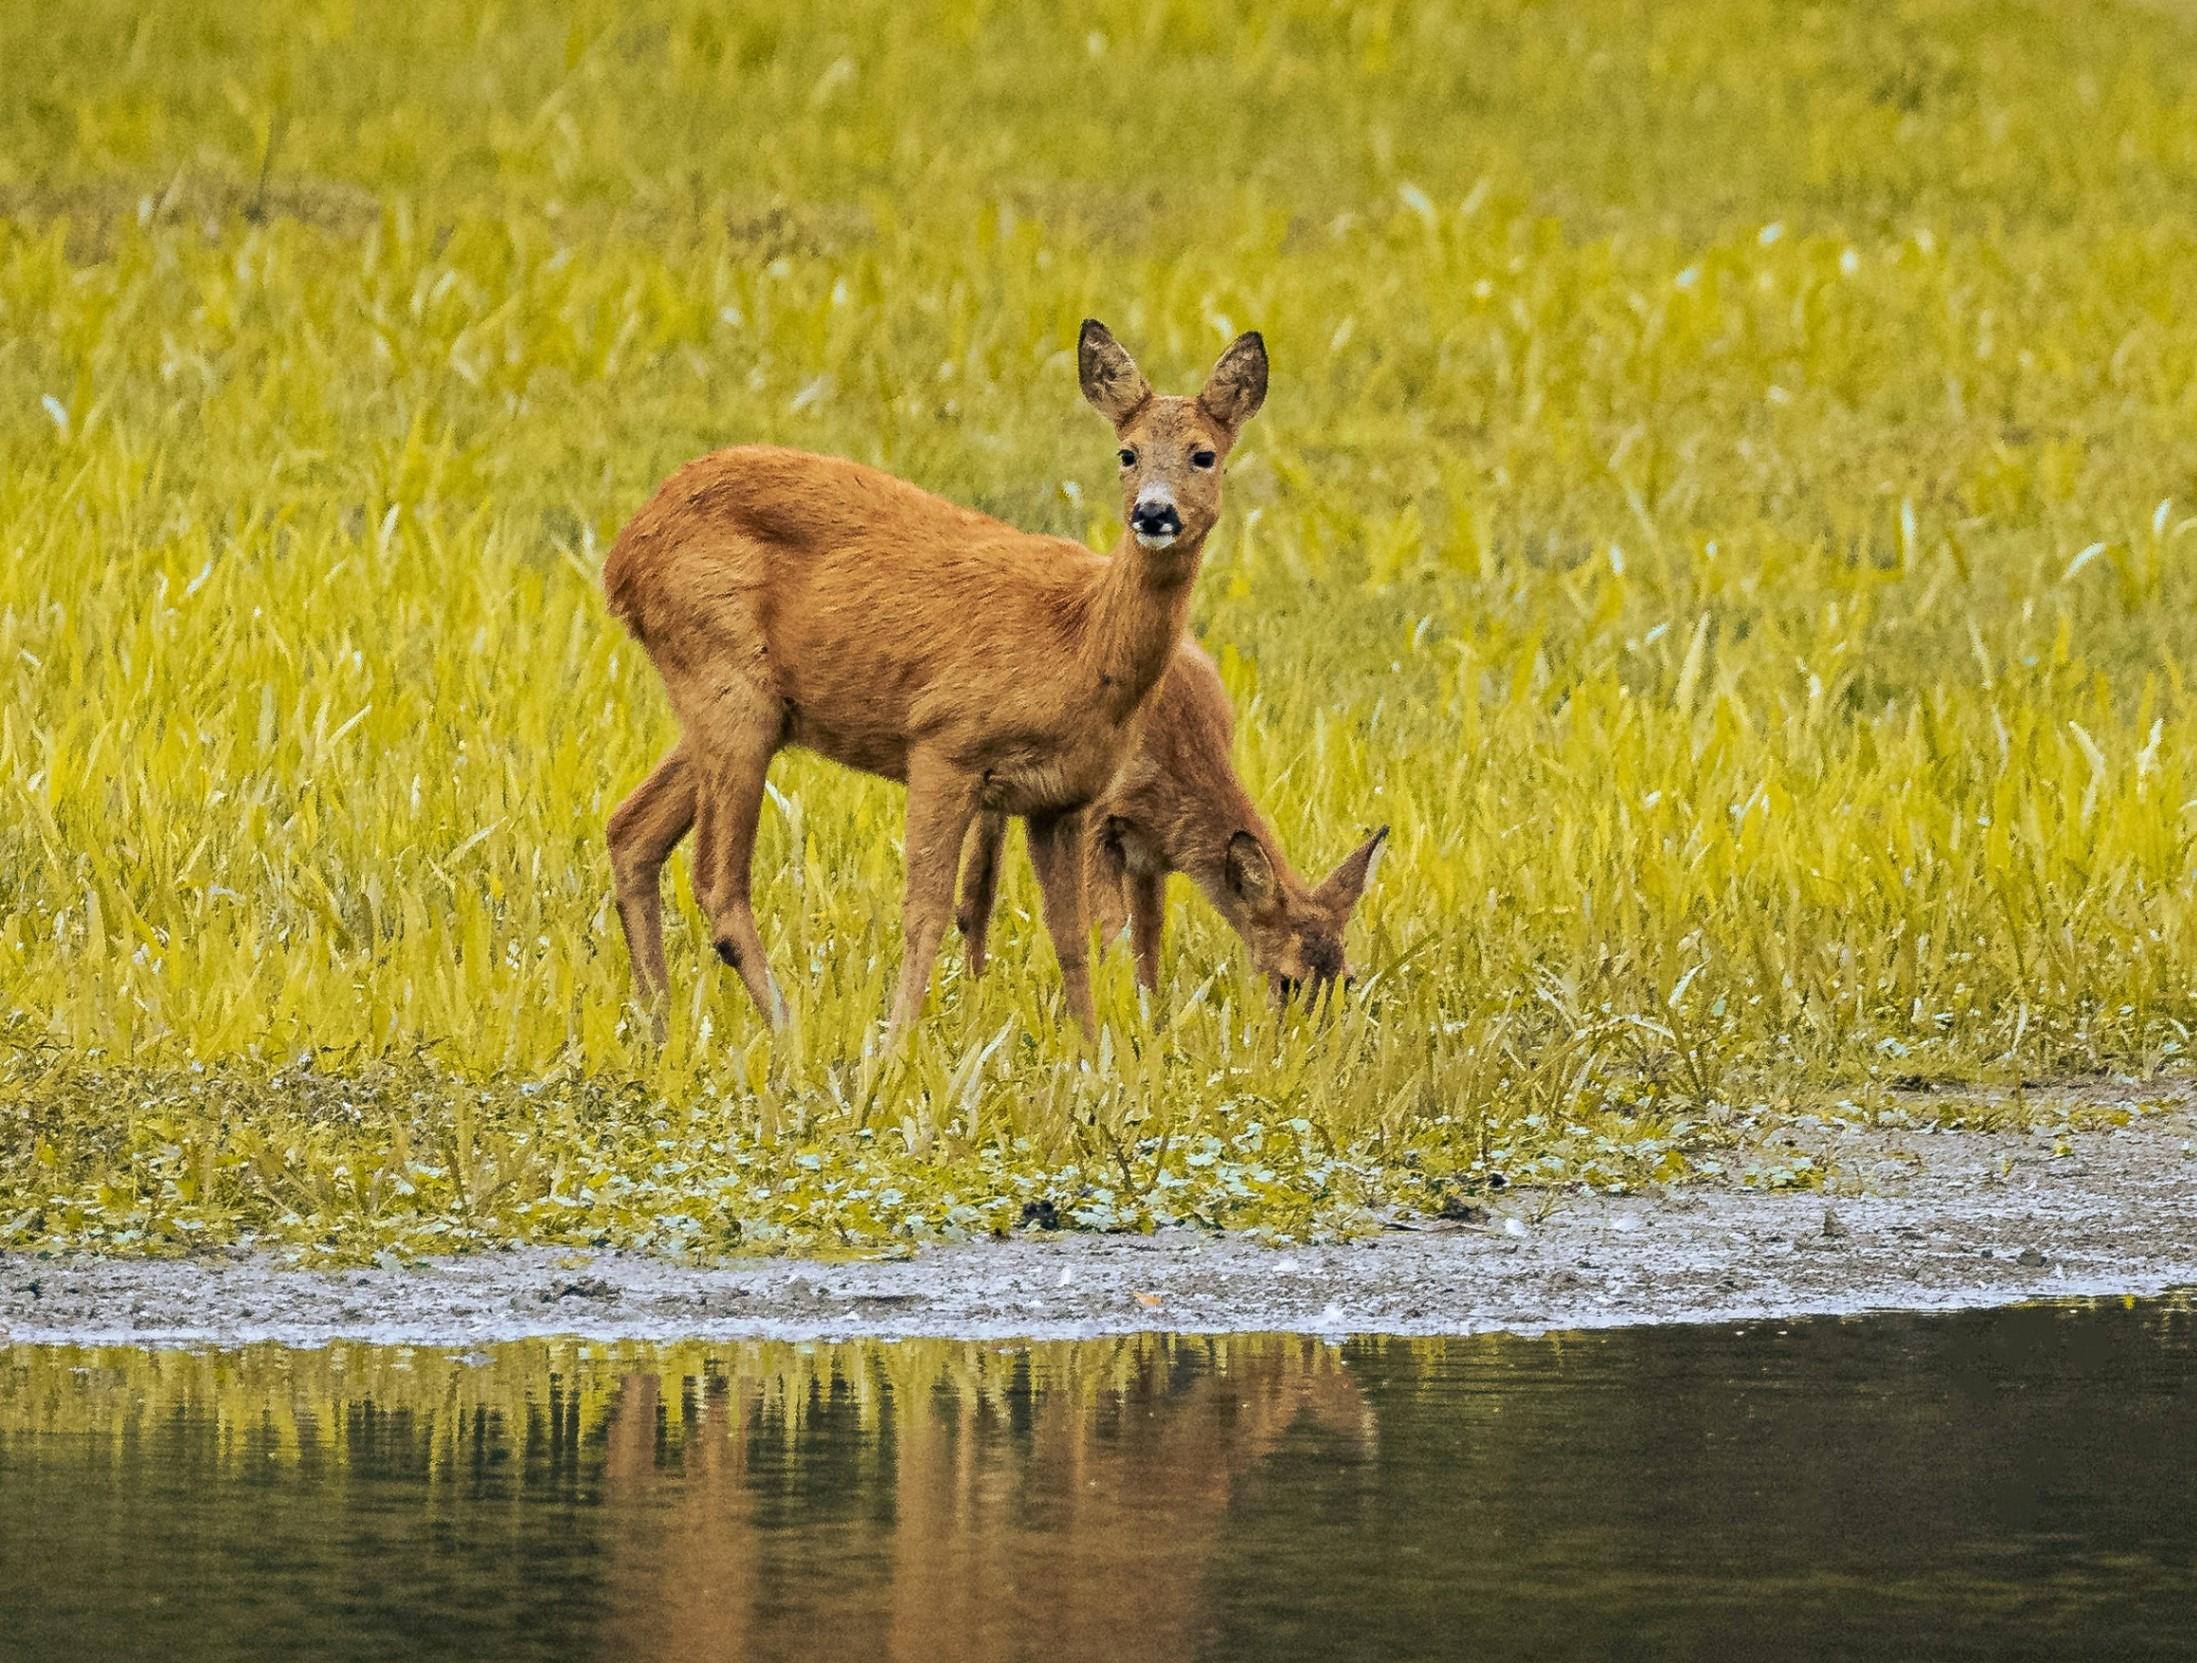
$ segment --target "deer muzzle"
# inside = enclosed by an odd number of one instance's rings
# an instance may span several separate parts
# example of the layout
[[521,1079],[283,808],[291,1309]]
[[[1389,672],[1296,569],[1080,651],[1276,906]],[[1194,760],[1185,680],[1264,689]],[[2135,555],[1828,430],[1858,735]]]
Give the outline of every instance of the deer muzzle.
[[1138,496],[1130,514],[1130,527],[1140,545],[1148,549],[1163,549],[1171,545],[1182,532],[1182,520],[1172,496],[1163,490],[1148,488]]

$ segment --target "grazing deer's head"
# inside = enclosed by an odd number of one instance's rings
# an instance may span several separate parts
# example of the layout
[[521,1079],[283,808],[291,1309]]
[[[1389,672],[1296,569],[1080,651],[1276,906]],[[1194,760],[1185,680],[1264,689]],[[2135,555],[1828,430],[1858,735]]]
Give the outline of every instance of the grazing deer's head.
[[1268,362],[1263,340],[1255,331],[1239,336],[1221,356],[1202,391],[1194,397],[1156,395],[1132,359],[1101,323],[1085,320],[1079,344],[1079,369],[1084,395],[1114,426],[1118,443],[1124,517],[1139,547],[1146,551],[1195,550],[1219,519],[1222,467],[1243,425],[1257,412],[1266,394]]
[[1286,1005],[1301,993],[1315,1009],[1336,988],[1352,979],[1343,942],[1349,920],[1373,875],[1389,831],[1383,825],[1318,885],[1309,888],[1270,856],[1262,841],[1247,829],[1232,834],[1225,853],[1225,883],[1241,914],[1234,922],[1250,951],[1255,969],[1266,977],[1277,1004]]

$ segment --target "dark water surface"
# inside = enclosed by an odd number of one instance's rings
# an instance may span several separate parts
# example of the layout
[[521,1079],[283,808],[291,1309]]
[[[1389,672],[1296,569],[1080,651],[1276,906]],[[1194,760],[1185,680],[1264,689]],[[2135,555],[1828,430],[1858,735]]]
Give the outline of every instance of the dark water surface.
[[472,1354],[351,1346],[200,1353],[0,1346],[0,1658],[529,1658],[1165,1659],[2197,1657],[2197,1310],[2183,1300],[1786,1324],[1447,1341],[1147,1338],[1007,1347],[953,1343],[651,1347],[529,1342]]

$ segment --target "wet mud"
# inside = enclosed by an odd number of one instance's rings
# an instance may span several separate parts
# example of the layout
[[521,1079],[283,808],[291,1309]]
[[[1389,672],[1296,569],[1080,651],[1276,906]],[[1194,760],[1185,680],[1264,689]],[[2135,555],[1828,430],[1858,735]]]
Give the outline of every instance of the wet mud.
[[1045,1339],[1135,1331],[1452,1334],[1978,1306],[2057,1296],[2152,1293],[2197,1283],[2197,1117],[2186,1104],[2112,1129],[1981,1132],[1822,1127],[1780,1133],[1780,1142],[1831,1175],[1830,1188],[1769,1191],[1695,1184],[1628,1196],[1508,1191],[1458,1219],[1401,1219],[1374,1237],[1330,1245],[1283,1245],[1178,1230],[1145,1237],[1029,1232],[1009,1240],[936,1247],[902,1260],[757,1259],[694,1267],[637,1256],[529,1248],[377,1269],[294,1269],[263,1253],[181,1262],[0,1254],[0,1338],[21,1342],[223,1345],[265,1340],[305,1345],[340,1339],[446,1346],[550,1335],[640,1339],[851,1336]]

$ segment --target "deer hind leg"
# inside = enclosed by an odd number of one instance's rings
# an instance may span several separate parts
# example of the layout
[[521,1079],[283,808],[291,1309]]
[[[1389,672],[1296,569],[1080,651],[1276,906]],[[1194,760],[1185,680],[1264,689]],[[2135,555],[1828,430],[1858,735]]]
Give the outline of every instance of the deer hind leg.
[[995,810],[978,814],[969,833],[961,882],[961,900],[956,920],[966,944],[969,974],[981,977],[988,962],[988,928],[995,909],[1006,828],[1006,818]]
[[694,892],[710,924],[712,944],[719,958],[737,970],[761,1014],[774,1029],[787,1021],[787,1009],[770,973],[750,897],[752,856],[769,765],[783,738],[783,710],[757,690],[738,696],[728,690],[711,701],[706,722],[690,722],[682,747],[692,757],[698,777]]
[[607,831],[616,902],[638,990],[651,1012],[652,1026],[660,1043],[665,1033],[664,1005],[670,992],[664,950],[660,879],[662,867],[695,820],[695,776],[683,748],[675,747],[610,817]]
[[1041,889],[1044,917],[1060,964],[1066,1003],[1088,1039],[1096,1040],[1097,1026],[1089,976],[1083,815],[1079,810],[1026,818],[1027,840],[1033,868]]
[[889,1024],[890,1037],[898,1039],[919,1017],[935,960],[954,906],[955,879],[965,836],[975,808],[976,778],[965,769],[919,750],[909,756],[906,849],[907,870],[903,906],[903,959]]

